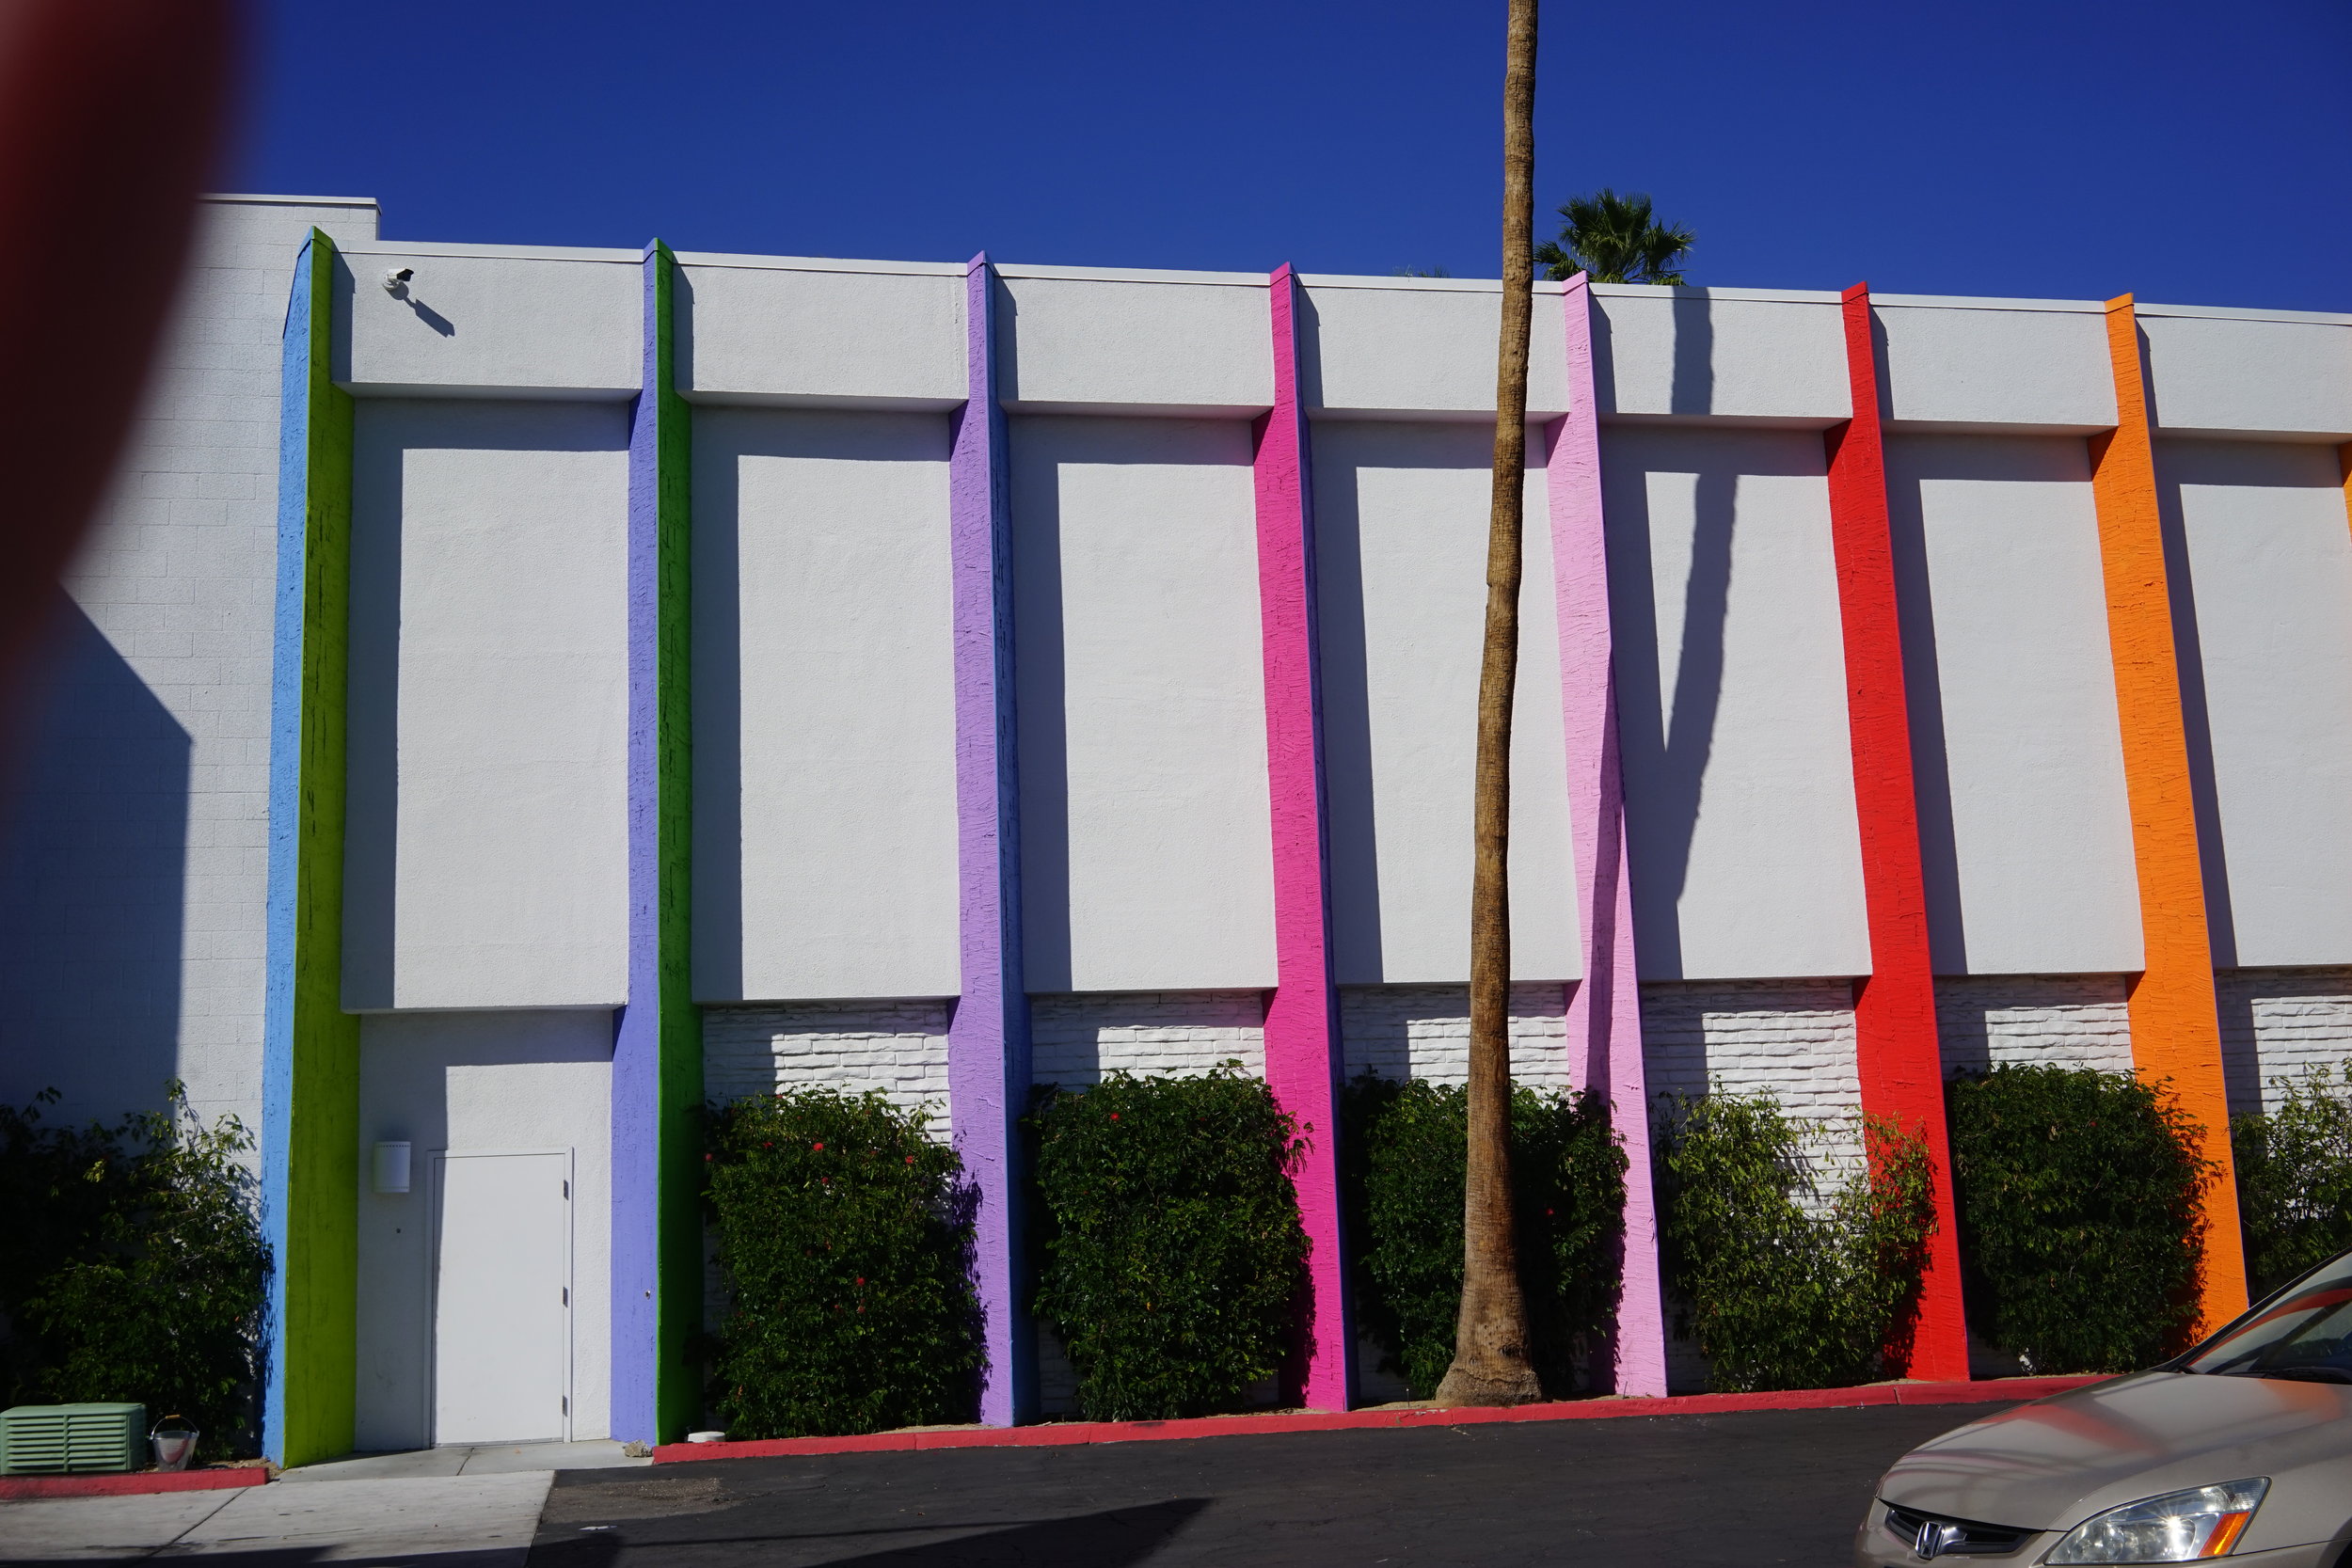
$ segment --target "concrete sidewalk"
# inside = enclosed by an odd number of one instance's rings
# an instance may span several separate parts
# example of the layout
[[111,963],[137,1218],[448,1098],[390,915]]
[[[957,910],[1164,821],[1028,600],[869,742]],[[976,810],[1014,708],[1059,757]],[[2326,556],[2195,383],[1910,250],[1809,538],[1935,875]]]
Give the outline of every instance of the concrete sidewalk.
[[398,1479],[326,1479],[217,1492],[26,1501],[0,1504],[0,1564],[96,1562],[197,1557],[212,1560],[215,1568],[297,1568],[310,1563],[395,1564],[429,1560],[438,1568],[522,1568],[554,1471],[539,1468],[504,1474],[417,1476]]
[[325,1481],[410,1479],[423,1477],[469,1476],[559,1470],[641,1467],[652,1465],[651,1458],[628,1456],[618,1442],[598,1440],[567,1443],[556,1442],[441,1447],[428,1449],[362,1454],[285,1472],[279,1479],[282,1483],[312,1483]]

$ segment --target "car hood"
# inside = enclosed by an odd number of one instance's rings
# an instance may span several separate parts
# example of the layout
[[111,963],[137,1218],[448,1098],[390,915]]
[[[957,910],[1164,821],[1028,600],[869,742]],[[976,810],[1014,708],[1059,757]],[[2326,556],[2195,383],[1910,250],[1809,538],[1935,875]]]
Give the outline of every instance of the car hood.
[[1883,1477],[1880,1495],[1891,1503],[1946,1516],[2018,1528],[2062,1530],[2107,1508],[2172,1490],[2256,1476],[2272,1476],[2275,1489],[2291,1475],[2314,1471],[2340,1477],[2352,1460],[2352,1386],[2188,1373],[2151,1372],[2094,1385],[2038,1402],[1958,1428],[1911,1451]]

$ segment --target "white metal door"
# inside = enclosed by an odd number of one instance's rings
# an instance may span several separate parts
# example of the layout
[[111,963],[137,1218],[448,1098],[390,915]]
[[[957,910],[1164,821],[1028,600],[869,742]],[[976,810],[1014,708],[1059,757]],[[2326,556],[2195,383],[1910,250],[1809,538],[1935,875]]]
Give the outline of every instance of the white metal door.
[[564,1152],[446,1153],[439,1158],[435,1319],[435,1442],[440,1445],[564,1439],[567,1435],[570,1356],[569,1265],[569,1154]]

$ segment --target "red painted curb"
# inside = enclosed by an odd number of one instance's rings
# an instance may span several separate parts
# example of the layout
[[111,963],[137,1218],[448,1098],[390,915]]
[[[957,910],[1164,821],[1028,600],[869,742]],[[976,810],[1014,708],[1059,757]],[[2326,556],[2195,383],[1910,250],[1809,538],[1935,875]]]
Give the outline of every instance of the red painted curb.
[[1882,1384],[1845,1388],[1558,1402],[1499,1409],[1370,1410],[1345,1413],[1306,1412],[1134,1422],[1057,1422],[1020,1427],[912,1430],[858,1435],[657,1446],[652,1452],[656,1465],[741,1458],[984,1448],[1076,1446],[1234,1435],[1719,1414],[1756,1411],[1976,1403],[2039,1399],[2104,1380],[2096,1375],[2003,1379],[1978,1382]]
[[72,1475],[0,1477],[0,1500],[131,1495],[240,1488],[264,1484],[269,1479],[269,1471],[257,1465],[239,1468],[176,1472],[143,1472]]

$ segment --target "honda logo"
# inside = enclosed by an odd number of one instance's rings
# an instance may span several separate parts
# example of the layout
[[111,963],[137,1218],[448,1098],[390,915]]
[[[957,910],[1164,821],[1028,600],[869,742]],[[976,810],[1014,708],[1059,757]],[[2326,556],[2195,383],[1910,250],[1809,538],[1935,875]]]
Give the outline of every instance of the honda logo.
[[1964,1542],[1967,1533],[1962,1526],[1947,1522],[1929,1520],[1920,1524],[1915,1543],[1915,1555],[1922,1560],[1933,1560]]

